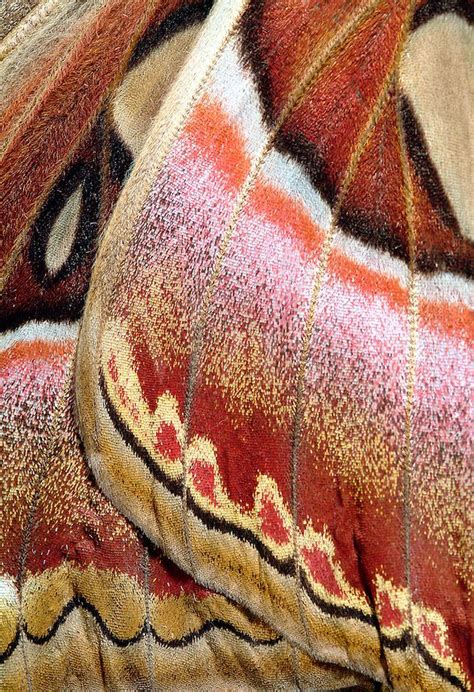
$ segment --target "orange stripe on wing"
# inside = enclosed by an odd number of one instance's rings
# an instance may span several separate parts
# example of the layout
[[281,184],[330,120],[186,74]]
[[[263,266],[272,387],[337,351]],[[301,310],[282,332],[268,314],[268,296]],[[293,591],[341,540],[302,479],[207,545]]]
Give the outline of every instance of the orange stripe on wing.
[[57,341],[53,342],[40,339],[29,341],[17,342],[7,349],[0,352],[0,368],[14,365],[20,361],[36,360],[40,359],[45,360],[66,355],[71,351],[75,343],[75,339],[67,339],[63,341]]
[[197,157],[204,155],[210,159],[224,176],[227,183],[230,187],[236,188],[243,184],[250,166],[250,160],[245,148],[243,135],[237,124],[217,101],[211,101],[205,98],[195,108],[192,116],[186,126],[186,133],[192,137],[193,144],[197,149]]

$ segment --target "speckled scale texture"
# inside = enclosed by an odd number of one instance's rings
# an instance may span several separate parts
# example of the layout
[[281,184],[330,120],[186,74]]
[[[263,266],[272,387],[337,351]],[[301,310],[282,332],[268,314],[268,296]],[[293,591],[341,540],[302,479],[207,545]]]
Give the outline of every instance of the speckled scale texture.
[[472,355],[474,15],[473,0],[102,0],[6,3],[0,57],[1,108],[0,233],[0,454],[2,465],[0,516],[0,686],[1,690],[320,689],[469,690],[472,685],[472,500]]

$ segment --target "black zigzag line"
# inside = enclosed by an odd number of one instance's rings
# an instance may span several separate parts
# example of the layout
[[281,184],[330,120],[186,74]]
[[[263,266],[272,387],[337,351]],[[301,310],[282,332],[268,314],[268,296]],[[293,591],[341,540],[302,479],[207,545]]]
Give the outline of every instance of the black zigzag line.
[[[152,626],[148,629],[145,622],[141,628],[132,638],[122,638],[115,636],[101,616],[97,609],[81,595],[70,600],[65,606],[46,634],[41,636],[32,635],[26,628],[25,633],[28,640],[41,646],[51,640],[56,634],[59,628],[73,611],[80,608],[90,613],[94,618],[106,638],[117,646],[123,648],[139,642],[149,631],[158,645],[167,648],[183,648],[192,644],[209,632],[215,630],[227,631],[252,646],[273,646],[283,641],[281,636],[268,639],[255,638],[240,630],[230,623],[218,618],[205,622],[201,627],[186,634],[179,638],[168,640],[161,638]],[[20,629],[17,629],[15,637],[4,652],[0,653],[0,664],[5,662],[13,653],[19,643],[20,637]]]
[[[110,400],[102,371],[99,376],[99,386],[103,400],[110,418],[117,432],[134,453],[142,460],[155,478],[173,494],[180,496],[182,484],[178,481],[168,479],[155,463],[148,451],[140,444],[133,433],[123,421]],[[249,531],[244,530],[228,521],[221,520],[199,507],[190,495],[188,495],[188,506],[193,512],[208,528],[235,535],[236,537],[253,545],[262,557],[278,571],[284,574],[294,574],[294,565],[286,561],[280,561]],[[368,614],[356,608],[349,606],[341,606],[325,601],[319,596],[315,594],[309,582],[303,573],[303,586],[309,597],[318,609],[329,615],[345,619],[354,619],[372,626],[376,625],[376,614]],[[420,641],[416,639],[416,648],[424,663],[440,677],[459,689],[466,690],[461,680],[444,667],[431,655]],[[407,631],[399,637],[391,638],[386,635],[382,635],[382,644],[390,650],[404,650],[408,648],[410,641]]]
[[[229,521],[215,516],[198,505],[192,496],[188,493],[188,504],[194,515],[209,529],[231,534],[253,546],[262,558],[280,573],[286,575],[295,575],[294,560],[279,560],[264,543],[249,530],[236,525]],[[130,449],[141,459],[156,479],[171,493],[177,496],[181,496],[182,484],[178,481],[169,479],[161,470],[148,452],[140,443],[122,419],[111,402],[105,383],[103,372],[99,378],[100,389],[105,406],[111,420],[116,430]],[[314,594],[309,582],[304,581],[305,588],[313,602],[324,612],[340,617],[356,619],[371,625],[375,625],[375,616],[353,607],[339,606],[323,600]]]

